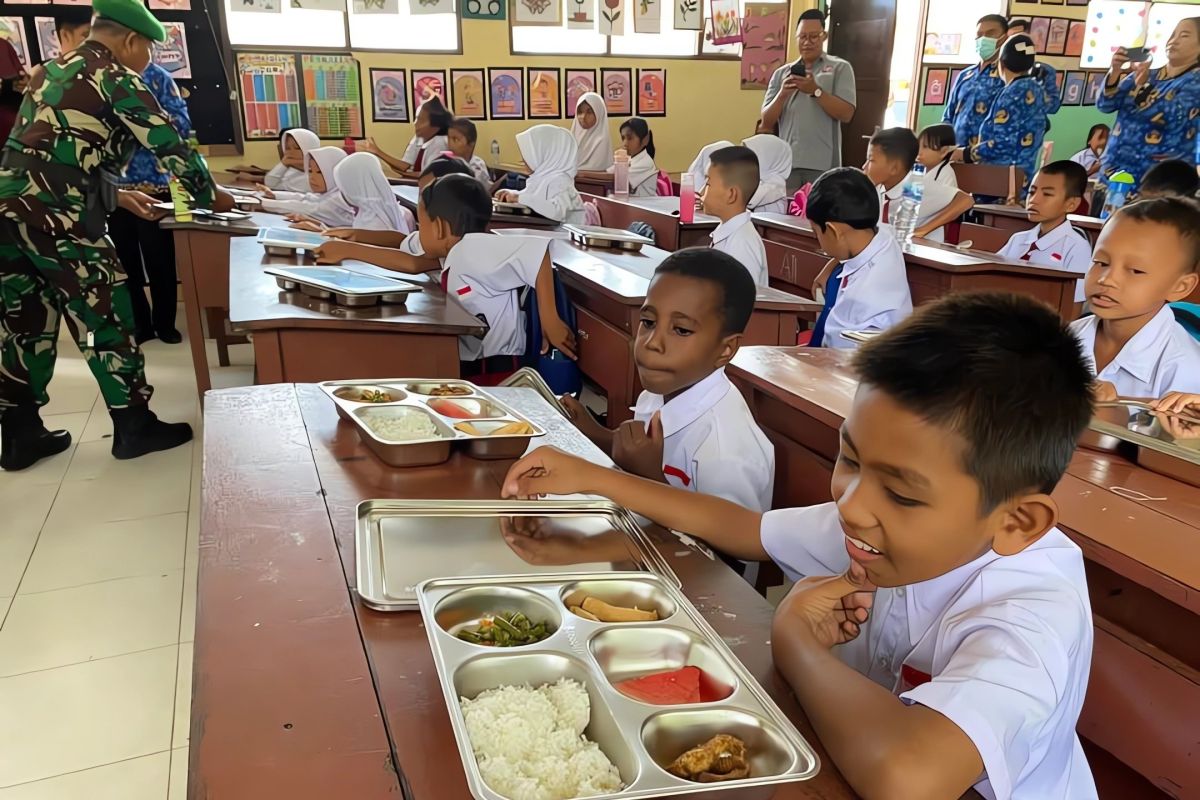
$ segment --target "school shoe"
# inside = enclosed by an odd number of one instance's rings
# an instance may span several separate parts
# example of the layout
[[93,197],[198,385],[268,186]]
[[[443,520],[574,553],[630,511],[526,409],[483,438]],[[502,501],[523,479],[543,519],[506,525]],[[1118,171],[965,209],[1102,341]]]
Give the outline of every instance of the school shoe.
[[66,430],[48,431],[40,418],[38,407],[11,407],[0,415],[0,469],[7,471],[20,471],[33,465],[38,461],[65,451],[71,446],[71,434]]
[[156,333],[158,340],[165,344],[174,345],[182,342],[182,334],[176,329],[173,328]]
[[119,460],[133,459],[153,452],[171,449],[186,443],[193,438],[192,427],[187,423],[167,423],[159,420],[146,405],[110,410],[114,432],[113,436],[112,455]]

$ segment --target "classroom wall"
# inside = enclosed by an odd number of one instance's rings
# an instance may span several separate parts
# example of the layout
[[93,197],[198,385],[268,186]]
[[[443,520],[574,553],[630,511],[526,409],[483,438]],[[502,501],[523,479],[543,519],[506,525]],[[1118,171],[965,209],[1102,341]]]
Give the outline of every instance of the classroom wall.
[[[503,67],[625,68],[635,68],[664,67],[667,71],[667,117],[648,119],[654,133],[659,167],[674,174],[688,168],[701,146],[720,139],[738,141],[754,134],[764,94],[762,89],[744,90],[740,89],[740,61],[732,60],[541,56],[515,56],[510,53],[507,22],[462,20],[463,55],[431,55],[371,52],[354,52],[361,66],[362,90],[367,106],[364,113],[367,136],[374,137],[382,149],[399,157],[413,134],[411,123],[377,123],[371,122],[369,68],[437,69]],[[502,162],[519,160],[514,135],[535,124],[546,122],[570,128],[571,120],[476,120],[479,131],[477,154],[490,161],[489,144],[495,138],[500,144]],[[268,167],[277,162],[277,149],[273,142],[245,142],[245,156],[209,158],[214,170],[244,162]],[[792,0],[790,29],[794,29],[795,21],[804,9],[817,6],[812,0]],[[618,128],[622,120],[611,119],[614,148],[619,142]],[[794,40],[789,43],[789,58],[794,57]]]

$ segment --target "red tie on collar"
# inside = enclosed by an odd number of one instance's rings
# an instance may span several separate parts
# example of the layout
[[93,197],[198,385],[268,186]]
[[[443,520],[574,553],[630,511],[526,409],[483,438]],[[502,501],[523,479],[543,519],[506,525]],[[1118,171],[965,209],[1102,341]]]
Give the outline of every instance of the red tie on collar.
[[883,207],[882,218],[884,223],[890,223],[890,199],[885,194],[885,198]]
[[1020,260],[1025,261],[1030,261],[1032,254],[1039,250],[1036,240],[1029,247],[1025,254],[1021,258]]

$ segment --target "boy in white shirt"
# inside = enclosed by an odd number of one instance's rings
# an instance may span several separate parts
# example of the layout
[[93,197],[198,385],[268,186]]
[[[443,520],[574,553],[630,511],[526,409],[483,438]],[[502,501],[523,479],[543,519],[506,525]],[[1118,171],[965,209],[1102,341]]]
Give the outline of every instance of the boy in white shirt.
[[743,146],[731,146],[711,152],[705,187],[701,194],[703,212],[719,218],[721,222],[711,235],[713,249],[731,255],[747,270],[757,286],[765,287],[769,286],[765,247],[753,223],[748,201],[758,189],[760,181],[759,161],[752,150]]
[[743,397],[725,375],[725,367],[735,354],[754,307],[756,290],[746,271],[730,256],[710,249],[694,248],[675,252],[657,267],[644,304],[634,351],[640,381],[645,388],[635,406],[635,418],[614,431],[599,425],[580,402],[569,396],[562,398],[576,425],[621,468],[638,475],[696,493],[711,494],[762,512],[771,507],[774,476],[774,448],[757,426]]
[[1124,397],[1158,399],[1171,392],[1200,393],[1200,346],[1175,319],[1169,303],[1189,297],[1200,280],[1200,207],[1192,201],[1175,198],[1159,198],[1126,205],[1109,219],[1097,240],[1092,265],[1086,276],[1086,297],[1092,315],[1073,322],[1070,329],[1077,336],[1096,381],[1095,391],[1098,401]]
[[1092,249],[1089,239],[1073,227],[1067,219],[1079,206],[1087,187],[1087,176],[1085,168],[1073,161],[1060,160],[1046,165],[1035,176],[1026,199],[1026,207],[1030,214],[1030,221],[1039,224],[1027,231],[1015,233],[997,254],[1008,259],[1028,262],[1035,265],[1079,273],[1075,296],[1077,305],[1076,316],[1081,311],[1084,298],[1084,277],[1092,262]]
[[806,213],[820,247],[833,257],[817,279],[816,286],[824,291],[824,307],[818,318],[808,343],[811,347],[854,348],[856,343],[840,335],[844,331],[883,330],[901,321],[913,311],[903,254],[889,227],[879,224],[879,197],[869,178],[855,168],[836,168],[825,173],[814,183],[807,200]]
[[[1012,294],[966,293],[942,297],[859,350],[854,365],[861,382],[841,433],[841,449],[831,480],[832,503],[760,513],[713,498],[691,495],[592,465],[547,446],[535,450],[509,469],[503,495],[525,497],[578,492],[601,494],[672,529],[691,533],[740,558],[773,559],[798,583],[776,611],[770,637],[776,667],[792,688],[836,767],[860,796],[886,798],[957,798],[972,787],[991,800],[1091,800],[1098,795],[1075,729],[1087,688],[1094,633],[1082,553],[1055,525],[1058,511],[1051,494],[1092,414],[1088,372],[1075,342],[1055,313],[1033,299]],[[1013,391],[1037,385],[1036,394]]]
[[[878,189],[881,207],[879,222],[890,225],[900,209],[904,183],[913,169],[920,149],[917,137],[908,128],[890,128],[878,131],[871,137],[863,170]],[[957,219],[975,205],[972,197],[954,186],[932,179],[925,173],[923,197],[919,209],[914,237],[944,242],[943,226]]]
[[493,190],[493,181],[489,170],[483,159],[475,155],[477,140],[477,128],[471,120],[464,118],[455,118],[449,125],[447,137],[450,151],[458,158],[465,162],[486,191],[491,194]]

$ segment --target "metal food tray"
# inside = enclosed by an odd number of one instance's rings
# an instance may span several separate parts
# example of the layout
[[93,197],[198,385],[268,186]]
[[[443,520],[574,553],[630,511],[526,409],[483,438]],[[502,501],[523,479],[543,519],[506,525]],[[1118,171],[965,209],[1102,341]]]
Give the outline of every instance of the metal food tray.
[[267,253],[274,255],[291,255],[296,251],[313,251],[325,243],[327,238],[317,233],[288,228],[260,228],[257,237],[257,241],[264,246]]
[[[356,520],[356,589],[366,606],[381,611],[408,611],[417,609],[417,584],[450,573],[460,576],[505,573],[518,576],[558,573],[564,569],[561,553],[548,564],[535,563],[537,545],[566,541],[578,560],[568,568],[580,574],[610,574],[614,572],[654,573],[676,587],[680,584],[673,571],[628,511],[606,500],[563,500],[555,501],[369,500],[358,504]],[[517,519],[538,535],[513,539],[529,548],[511,545],[503,534]]]
[[[546,430],[468,381],[413,378],[406,379],[326,381],[318,385],[334,401],[341,416],[355,424],[362,440],[380,459],[391,466],[423,466],[441,463],[449,459],[453,445],[462,445],[472,457],[483,459],[515,458],[524,454],[531,438],[545,436]],[[397,442],[383,439],[373,432],[363,419],[364,413],[373,411],[395,415],[422,414],[432,421],[437,434],[427,438]],[[376,389],[389,392],[392,402],[364,402],[354,400],[355,392],[363,389]],[[533,433],[486,435],[490,431],[512,422],[523,422],[530,426]],[[470,418],[451,416],[437,411],[441,401],[453,403],[474,416]],[[435,396],[428,393],[439,386],[459,386],[470,393],[451,396]],[[485,434],[478,436],[454,427],[466,421]]]
[[[1200,486],[1200,438],[1176,439],[1154,416],[1154,409],[1147,402],[1120,399],[1116,401],[1096,403],[1097,408],[1124,408],[1131,414],[1128,425],[1122,426],[1098,416],[1093,417],[1088,429],[1081,438],[1081,445],[1108,452],[1117,452],[1123,444],[1130,449],[1138,464],[1150,470],[1195,486]],[[1186,414],[1173,414],[1193,430],[1200,426],[1200,421]]]
[[654,244],[653,240],[630,231],[614,228],[595,226],[581,226],[568,224],[562,227],[570,234],[572,242],[584,247],[595,247],[617,249],[632,251],[640,251],[643,246]]
[[563,417],[570,419],[570,415],[561,401],[544,379],[535,369],[523,366],[499,384],[503,387],[528,388],[536,392]]
[[[426,580],[418,588],[419,603],[470,790],[477,800],[508,800],[485,782],[477,763],[460,706],[460,697],[473,698],[483,691],[505,685],[540,686],[566,677],[580,681],[589,693],[591,715],[585,733],[617,767],[626,789],[594,797],[612,800],[702,794],[706,797],[769,797],[779,785],[811,779],[820,767],[813,749],[682,592],[653,575],[616,573],[589,575],[576,573],[521,577],[469,577]],[[733,690],[725,700],[683,705],[650,705],[621,694],[612,684],[626,679],[690,666],[703,668],[713,683]],[[752,764],[749,778],[716,783],[693,782],[670,774],[665,769],[678,755],[720,733],[735,735],[746,743]],[[532,621],[548,620],[556,632],[537,644],[496,649],[461,641],[453,634],[488,614],[519,610]],[[580,590],[612,603],[658,609],[660,622],[598,623],[570,613],[564,600]]]
[[342,267],[267,267],[263,271],[276,277],[277,285],[285,291],[299,290],[306,295],[330,301],[342,306],[359,307],[380,304],[405,304],[409,294],[420,292],[421,287],[411,282],[367,275]]

